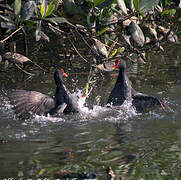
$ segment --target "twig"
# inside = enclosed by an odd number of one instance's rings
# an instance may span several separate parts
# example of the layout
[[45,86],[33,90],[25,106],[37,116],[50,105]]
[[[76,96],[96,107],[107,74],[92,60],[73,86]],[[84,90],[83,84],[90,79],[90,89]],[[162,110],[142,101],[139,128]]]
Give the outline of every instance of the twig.
[[[87,42],[81,33],[78,33],[80,32],[76,29],[78,28],[74,29],[76,30],[78,34],[82,37],[83,41],[87,44],[88,47],[92,49],[88,42]],[[91,39],[93,38],[88,38]]]
[[122,44],[118,43],[118,42],[111,39],[107,37],[105,38],[112,42],[120,46],[122,46]]
[[32,61],[33,64],[38,67],[45,72],[49,72],[46,70],[36,63]]
[[[136,52],[136,53],[140,55],[140,56],[144,61],[146,64],[146,59],[145,58],[138,49],[132,46],[131,46],[128,44],[132,50]],[[122,46],[121,44],[115,41],[110,39],[111,38],[105,37],[110,41],[111,41],[116,44]],[[104,59],[103,58],[103,60],[104,60]]]
[[117,42],[115,41],[113,41],[113,42],[109,49],[108,53],[110,56],[110,54],[112,50],[115,46]]
[[[74,49],[81,58],[86,62],[90,64],[92,64],[86,60],[78,51],[70,39],[68,35],[69,35],[69,34],[55,27],[50,24],[49,23],[49,27],[57,31],[66,35],[67,35],[68,38]],[[85,39],[82,35],[83,34],[79,33],[78,29],[77,31],[78,28],[77,27],[73,25],[73,26],[78,34],[82,37],[83,40],[92,51],[93,49]]]
[[[80,32],[76,29],[77,32],[81,37],[85,43],[91,50],[93,52],[99,56],[99,53],[93,48],[91,48],[93,47],[89,45],[89,44],[81,33],[78,33]],[[93,40],[93,37],[87,37],[92,40]]]
[[3,40],[0,41],[2,43],[3,43],[11,37],[16,33],[19,31],[24,27],[22,26],[21,26],[10,35]]
[[71,43],[74,49],[81,58],[87,63],[92,64],[84,58],[79,52],[76,48],[72,41],[71,41],[69,37],[68,38],[69,42]]
[[9,7],[7,7],[4,5],[0,4],[0,7],[3,9],[5,9],[9,11],[13,12],[13,9]]
[[28,55],[28,49],[27,40],[26,33],[24,28],[23,26],[22,30],[24,34],[24,39],[25,49],[25,53],[27,57]]
[[[81,33],[78,33],[80,32],[76,29],[77,32],[81,37],[85,43],[89,48],[92,52],[93,52],[98,56],[100,56],[97,50],[93,48],[94,47],[89,45],[89,44],[85,39]],[[92,40],[93,40],[93,36],[91,39],[91,37],[87,37]]]
[[95,70],[94,72],[95,68],[92,72],[92,68],[94,67],[91,67],[89,73],[87,80],[87,82],[85,88],[85,97],[89,97],[89,96],[93,89],[95,85],[95,83],[94,83],[90,89],[89,91],[89,84],[93,83],[94,82],[96,82],[96,79],[95,81],[91,81],[94,75]]
[[65,32],[55,27],[49,23],[48,24],[50,28],[51,30],[51,28],[59,32],[67,35],[68,33]]
[[22,69],[19,65],[15,64],[15,66],[26,74],[31,76],[35,75],[33,74],[28,72]]
[[146,63],[146,59],[145,58],[142,54],[137,48],[133,47],[133,50],[136,51],[137,55],[138,53],[143,60],[145,64]]

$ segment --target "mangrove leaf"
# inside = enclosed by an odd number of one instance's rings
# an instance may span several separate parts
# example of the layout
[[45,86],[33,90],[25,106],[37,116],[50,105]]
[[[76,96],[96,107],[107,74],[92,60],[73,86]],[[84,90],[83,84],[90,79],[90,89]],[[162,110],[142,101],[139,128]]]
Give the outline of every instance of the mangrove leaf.
[[1,22],[1,27],[4,28],[13,30],[17,28],[17,27],[14,23],[10,22]]
[[42,31],[38,29],[37,29],[35,33],[36,39],[36,41],[43,40],[49,42],[50,42],[50,40],[48,36]]
[[55,17],[53,18],[48,18],[44,19],[47,20],[51,22],[56,24],[60,24],[65,23],[70,24],[66,18],[60,17]]
[[33,15],[35,11],[35,7],[36,5],[34,1],[29,1],[25,3],[22,10],[22,16],[21,20],[24,21],[25,20],[29,20]]
[[139,0],[133,0],[133,4],[136,11],[138,11],[139,5]]
[[87,23],[89,28],[92,29],[96,27],[96,19],[93,15],[92,17],[92,13],[90,11],[87,16]]
[[21,9],[21,0],[15,0],[14,3],[14,12],[17,17],[20,13]]
[[96,49],[99,54],[105,57],[108,57],[108,52],[105,46],[102,42],[97,39],[93,38],[93,41],[94,39]]
[[145,41],[145,37],[140,27],[139,26],[139,25],[132,21],[129,26],[129,30],[131,34],[132,39],[140,46],[142,47],[144,45]]
[[167,6],[167,0],[162,0],[162,4],[165,9]]
[[161,16],[167,15],[174,16],[176,12],[176,10],[174,9],[167,10],[169,9],[165,10],[161,13]]
[[55,9],[55,3],[54,5],[53,0],[47,7],[43,17],[44,18],[51,15]]
[[9,22],[13,22],[10,17],[6,16],[4,16],[0,15],[0,18],[4,20],[5,21]]
[[93,3],[93,7],[95,7],[103,3],[105,0],[97,0],[91,1],[93,0],[86,0],[89,2]]
[[113,3],[114,0],[104,0],[106,1],[102,1],[104,2],[97,6],[97,7],[101,9],[101,8],[105,8],[109,6]]
[[75,3],[74,0],[67,0],[65,1],[64,2],[64,9],[65,13],[67,13],[69,15],[74,15],[78,13],[80,9]]
[[3,55],[3,59],[6,60],[10,61],[9,62],[18,64],[22,64],[29,61],[32,62],[31,60],[23,55],[18,53],[7,52]]
[[55,6],[55,9],[57,9],[59,5],[59,0],[52,0]]
[[98,32],[97,35],[98,36],[102,35],[104,33],[109,30],[111,29],[107,26],[105,27]]
[[40,11],[41,17],[43,17],[45,13],[45,9],[46,5],[45,4],[45,0],[43,0],[40,6]]
[[135,11],[134,1],[132,0],[130,0],[130,7],[132,11]]
[[126,13],[127,15],[127,10],[124,0],[117,0],[117,3],[119,7],[125,15]]
[[160,0],[140,0],[139,3],[139,11],[144,12],[142,13],[150,12],[148,11],[152,10],[158,5],[159,1]]

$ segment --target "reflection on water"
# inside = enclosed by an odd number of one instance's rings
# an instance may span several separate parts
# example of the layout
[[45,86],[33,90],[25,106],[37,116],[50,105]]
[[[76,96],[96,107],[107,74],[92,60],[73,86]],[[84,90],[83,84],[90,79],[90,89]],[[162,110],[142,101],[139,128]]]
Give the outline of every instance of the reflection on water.
[[[74,172],[90,172],[98,174],[99,179],[106,179],[106,173],[105,169],[110,166],[113,170],[117,177],[139,179],[179,179],[181,176],[181,127],[181,97],[180,76],[179,72],[170,74],[167,76],[162,75],[168,80],[161,83],[157,79],[160,70],[156,71],[153,66],[150,72],[155,72],[143,77],[140,73],[133,85],[136,90],[154,95],[161,98],[170,105],[174,112],[165,112],[158,109],[148,113],[137,113],[131,108],[129,104],[124,104],[122,108],[107,108],[101,105],[95,105],[95,96],[101,95],[103,104],[106,102],[108,95],[114,83],[109,76],[104,79],[103,82],[97,85],[92,92],[90,97],[83,107],[83,102],[80,102],[83,111],[79,114],[68,115],[61,118],[56,118],[37,116],[36,115],[28,119],[22,119],[15,116],[4,94],[9,90],[17,88],[22,89],[36,90],[48,94],[53,94],[54,90],[54,84],[51,75],[46,75],[24,82],[20,81],[9,84],[2,78],[2,92],[0,96],[0,160],[1,164],[0,177],[28,177],[32,178],[45,177],[52,177],[58,171],[62,170]],[[79,81],[82,81],[81,88],[86,84],[86,76],[79,77]],[[70,88],[77,89],[69,84],[69,80],[65,80],[65,84]],[[177,67],[181,70],[179,63]],[[161,68],[166,68],[164,64]]]

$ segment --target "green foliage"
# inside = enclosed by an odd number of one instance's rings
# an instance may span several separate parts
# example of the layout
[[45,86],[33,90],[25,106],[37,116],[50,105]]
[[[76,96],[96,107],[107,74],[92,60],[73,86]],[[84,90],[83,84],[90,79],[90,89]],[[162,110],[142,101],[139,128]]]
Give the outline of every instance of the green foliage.
[[[70,18],[74,18],[74,15],[78,15],[78,17],[82,20],[75,24],[80,24],[86,29],[93,32],[85,34],[99,36],[102,42],[102,37],[104,34],[104,43],[109,44],[119,37],[117,31],[121,31],[118,33],[122,35],[127,44],[131,47],[136,44],[132,45],[132,42],[136,42],[137,46],[142,47],[147,43],[145,39],[146,36],[142,30],[142,26],[147,26],[151,33],[154,37],[157,42],[158,40],[158,30],[150,24],[151,25],[146,24],[146,20],[154,19],[158,13],[162,17],[166,15],[173,17],[176,13],[176,9],[172,8],[173,9],[168,9],[170,3],[174,3],[167,0],[86,0],[85,7],[84,8],[73,0],[60,1],[58,0],[40,0],[34,1],[32,0],[28,1],[14,0],[14,9],[8,12],[8,16],[4,16],[0,14],[0,20],[2,28],[8,29],[8,33],[17,29],[21,29],[22,25],[27,27],[22,29],[24,32],[30,29],[31,31],[35,32],[36,40],[45,39],[43,40],[49,41],[48,37],[43,31],[43,25],[47,23],[59,25],[66,24],[70,25],[71,28],[76,28],[76,26],[67,19]],[[118,51],[118,47],[114,47],[110,52],[112,52],[111,57],[116,56]],[[161,31],[163,31],[164,35],[168,37],[168,30],[161,26]],[[158,10],[156,8],[159,2],[164,9],[160,14],[161,8]],[[128,20],[128,24],[124,25],[125,20]],[[122,33],[128,31],[129,35]],[[158,42],[158,48],[162,49]],[[136,18],[133,22],[132,17]],[[61,8],[58,8],[60,4],[61,4]],[[129,8],[133,11],[128,11]],[[114,38],[110,36],[113,34]],[[176,36],[173,33],[172,36]],[[159,25],[161,18],[158,23]]]
[[89,3],[93,3],[92,4],[94,7],[99,5],[105,1],[106,0],[85,0]]
[[15,16],[18,16],[20,14],[21,8],[21,0],[15,0],[14,3],[14,10]]
[[[161,0],[130,0],[130,5],[132,10],[133,8],[136,12],[145,13],[146,13],[152,10],[157,6],[160,1]],[[167,0],[162,0],[162,2],[166,8],[167,2]]]
[[139,0],[130,0],[133,1],[134,8],[138,13],[139,9]]
[[162,0],[162,4],[165,9],[167,6],[167,0]]
[[139,10],[145,13],[151,10],[152,10],[158,5],[159,1],[160,0],[150,0],[152,1],[148,0],[141,0],[139,3]]
[[108,26],[100,30],[97,34],[97,36],[100,36],[104,33],[110,29]]
[[44,2],[44,0],[41,4],[40,9],[40,13],[42,18],[44,15],[44,13],[45,9],[44,11],[45,7],[45,6],[43,2]]
[[119,7],[123,12],[125,14],[127,14],[127,10],[124,0],[117,0],[117,3]]
[[115,3],[117,1],[115,0],[86,0],[90,7],[95,8],[93,7],[97,7],[101,9],[102,8],[106,8]]
[[53,0],[51,0],[51,2],[47,5],[46,6],[46,2],[47,1],[43,0],[42,4],[41,2],[40,11],[41,17],[44,18],[48,16],[52,15],[52,14],[55,10],[58,5],[58,1],[55,2],[55,4]]
[[176,10],[174,9],[169,9],[171,10],[168,9],[166,10],[164,10],[161,14],[161,16],[168,15],[170,16],[174,16],[176,12]]
[[52,18],[46,18],[45,20],[49,21],[56,24],[69,23],[67,19],[62,17],[56,17]]
[[46,17],[51,15],[55,9],[55,4],[54,6],[53,1],[51,2],[50,3],[47,7],[46,12],[45,12],[43,17]]

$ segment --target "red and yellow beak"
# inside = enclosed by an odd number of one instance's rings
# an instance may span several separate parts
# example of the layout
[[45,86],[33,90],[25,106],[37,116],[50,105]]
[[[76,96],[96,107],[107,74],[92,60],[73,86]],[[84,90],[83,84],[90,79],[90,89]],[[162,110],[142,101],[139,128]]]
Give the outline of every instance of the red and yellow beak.
[[65,70],[61,69],[63,76],[64,77],[68,77],[68,75],[63,71]]
[[113,68],[114,70],[118,68],[120,61],[121,60],[117,60],[116,59],[115,64]]

